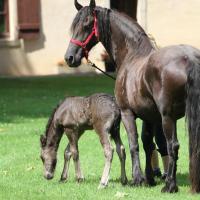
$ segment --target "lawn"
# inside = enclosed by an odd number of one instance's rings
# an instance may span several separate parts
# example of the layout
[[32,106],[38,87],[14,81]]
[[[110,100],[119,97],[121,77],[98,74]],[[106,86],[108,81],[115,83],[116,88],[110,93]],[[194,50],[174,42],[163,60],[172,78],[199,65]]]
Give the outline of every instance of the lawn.
[[[88,95],[97,92],[105,92],[113,94],[114,82],[108,78],[103,76],[61,76],[57,77],[15,78],[0,78],[0,111],[1,109],[0,121],[0,199],[5,200],[29,199],[33,200],[42,199],[52,199],[56,200],[63,199],[71,200],[80,199],[88,200],[93,199],[137,199],[141,200],[156,199],[199,199],[199,195],[191,195],[189,192],[188,169],[188,139],[184,119],[180,120],[178,124],[178,132],[180,143],[180,151],[178,165],[177,176],[180,193],[174,194],[162,194],[160,191],[164,182],[158,181],[157,187],[141,187],[137,188],[129,186],[122,187],[118,179],[120,172],[120,167],[118,158],[115,152],[112,166],[109,185],[106,189],[102,190],[97,189],[103,168],[104,160],[103,152],[96,134],[92,131],[85,132],[79,143],[81,165],[86,180],[82,184],[75,183],[73,162],[70,163],[70,176],[67,183],[61,184],[58,182],[60,177],[63,165],[63,155],[64,149],[67,143],[67,138],[63,136],[58,153],[58,161],[54,179],[50,181],[45,180],[42,173],[43,169],[42,163],[39,157],[40,153],[39,136],[44,133],[45,127],[49,116],[52,110],[64,96],[71,95]],[[123,126],[121,126],[121,135],[126,148],[127,157],[126,168],[128,179],[131,180],[131,165],[127,137]],[[144,168],[144,154],[140,139],[140,154],[143,170]],[[141,131],[141,121],[138,120],[138,130]]]

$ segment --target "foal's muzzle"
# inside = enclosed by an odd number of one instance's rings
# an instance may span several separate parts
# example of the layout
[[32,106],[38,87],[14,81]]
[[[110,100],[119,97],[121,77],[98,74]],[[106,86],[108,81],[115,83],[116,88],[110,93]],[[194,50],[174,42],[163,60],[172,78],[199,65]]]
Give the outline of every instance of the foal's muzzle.
[[44,176],[47,180],[49,180],[53,179],[53,174],[48,172],[46,172]]

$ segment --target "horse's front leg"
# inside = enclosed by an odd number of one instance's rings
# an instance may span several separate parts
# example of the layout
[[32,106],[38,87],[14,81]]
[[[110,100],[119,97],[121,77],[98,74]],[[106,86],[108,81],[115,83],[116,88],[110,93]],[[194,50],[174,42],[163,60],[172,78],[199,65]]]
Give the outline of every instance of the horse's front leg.
[[132,170],[133,184],[137,186],[141,185],[144,181],[144,177],[142,173],[140,164],[139,155],[139,151],[138,136],[136,124],[136,120],[134,115],[132,111],[128,109],[127,110],[123,110],[121,111],[122,117],[122,121],[125,127],[126,131],[128,135],[129,145],[132,162]]
[[178,191],[178,188],[176,182],[176,173],[177,167],[178,153],[179,145],[177,137],[176,126],[176,120],[173,120],[171,116],[165,115],[166,116],[162,116],[162,121],[163,129],[167,142],[168,152],[169,156],[169,160],[168,171],[167,176],[165,180],[165,185],[162,189],[162,192],[168,192],[173,193]]

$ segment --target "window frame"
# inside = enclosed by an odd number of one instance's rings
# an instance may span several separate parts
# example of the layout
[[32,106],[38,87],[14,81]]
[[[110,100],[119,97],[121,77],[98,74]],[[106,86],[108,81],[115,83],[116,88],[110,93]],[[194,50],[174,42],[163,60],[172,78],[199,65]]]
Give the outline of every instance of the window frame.
[[4,0],[4,7],[3,11],[0,11],[0,15],[3,15],[4,17],[5,28],[4,32],[0,33],[0,39],[5,38],[7,38],[9,35],[9,0]]

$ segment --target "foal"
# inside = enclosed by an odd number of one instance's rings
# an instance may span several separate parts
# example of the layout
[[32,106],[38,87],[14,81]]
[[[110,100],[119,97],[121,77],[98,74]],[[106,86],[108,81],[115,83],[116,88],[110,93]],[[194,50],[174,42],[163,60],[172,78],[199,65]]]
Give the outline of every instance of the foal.
[[68,97],[59,105],[55,109],[50,118],[46,128],[46,134],[41,136],[40,140],[41,142],[41,158],[43,162],[44,166],[44,177],[48,179],[52,179],[53,178],[57,160],[57,150],[64,131],[69,139],[69,143],[66,148],[64,155],[64,166],[63,171],[61,177],[61,181],[67,180],[68,176],[69,163],[71,156],[74,162],[75,168],[76,178],[78,182],[83,181],[83,176],[81,171],[79,159],[78,140],[85,130],[90,130],[94,129],[98,135],[102,146],[104,150],[105,160],[105,164],[99,187],[105,187],[108,183],[109,174],[112,160],[113,156],[113,148],[109,139],[109,134],[114,141],[116,145],[116,150],[118,154],[120,160],[121,166],[121,183],[126,185],[127,179],[125,169],[125,161],[126,157],[125,150],[120,137],[120,124],[121,118],[120,111],[113,96],[106,94],[100,93],[85,97]]

